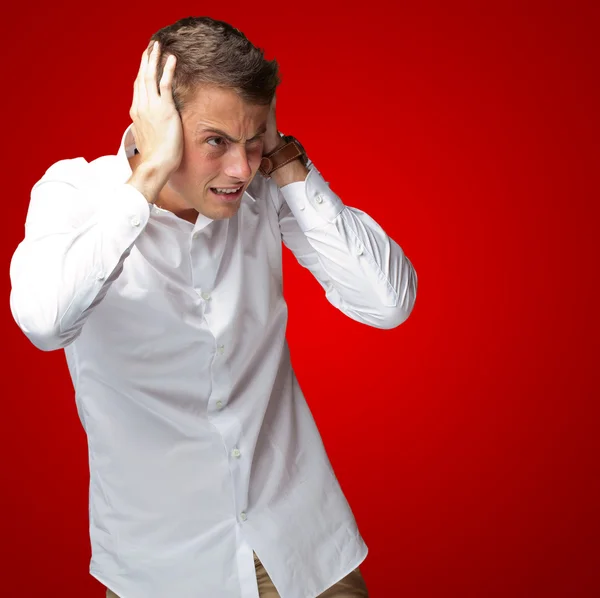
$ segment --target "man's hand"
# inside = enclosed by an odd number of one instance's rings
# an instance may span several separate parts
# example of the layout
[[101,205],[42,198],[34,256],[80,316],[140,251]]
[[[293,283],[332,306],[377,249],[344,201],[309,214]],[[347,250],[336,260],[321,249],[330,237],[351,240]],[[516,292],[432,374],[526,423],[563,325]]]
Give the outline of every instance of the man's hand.
[[264,139],[263,155],[267,155],[285,143],[282,139],[277,129],[275,108],[276,110],[276,96],[274,96],[270,106],[270,110],[267,122],[267,128]]
[[[307,178],[308,171],[304,165],[300,160],[294,160],[289,163],[276,170],[272,173],[272,177],[276,184],[281,188],[290,183],[303,181]],[[275,108],[276,110],[276,96],[274,96],[271,105],[271,107],[267,122],[267,130],[265,134],[263,149],[263,156],[268,154],[283,146],[286,142],[280,135],[277,129]]]
[[183,150],[183,135],[181,119],[174,103],[172,92],[172,84],[176,63],[175,55],[168,56],[160,82],[160,94],[156,77],[159,52],[158,42],[155,42],[149,56],[147,49],[143,52],[139,71],[134,84],[133,99],[130,112],[133,123],[133,132],[141,160],[128,182],[142,193],[150,203],[155,203],[160,192],[181,161]]

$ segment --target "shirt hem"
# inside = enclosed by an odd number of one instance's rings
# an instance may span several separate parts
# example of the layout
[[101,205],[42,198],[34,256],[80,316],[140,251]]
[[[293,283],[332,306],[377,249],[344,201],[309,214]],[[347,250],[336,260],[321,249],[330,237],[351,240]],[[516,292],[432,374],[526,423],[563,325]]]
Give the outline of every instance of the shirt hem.
[[337,583],[343,579],[358,567],[364,562],[368,554],[368,548],[365,544],[363,551],[357,560],[354,565],[352,565],[338,578],[327,586],[321,589],[314,595],[307,595],[306,598],[317,598],[323,593],[332,587]]
[[116,594],[120,598],[128,598],[119,591],[109,586],[102,574],[101,574],[96,570],[90,567],[89,574],[104,586],[105,590],[109,590]]

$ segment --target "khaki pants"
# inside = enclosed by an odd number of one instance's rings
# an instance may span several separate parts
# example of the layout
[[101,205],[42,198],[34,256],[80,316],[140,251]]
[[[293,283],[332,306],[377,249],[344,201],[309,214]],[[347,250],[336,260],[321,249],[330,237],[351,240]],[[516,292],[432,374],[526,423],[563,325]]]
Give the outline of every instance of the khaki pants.
[[[319,598],[368,598],[368,592],[363,578],[358,568],[351,572],[351,573],[328,589],[324,593],[320,594]],[[279,595],[268,575],[255,553],[254,557],[258,586],[260,598],[279,598]],[[120,598],[110,590],[107,590],[106,598]]]

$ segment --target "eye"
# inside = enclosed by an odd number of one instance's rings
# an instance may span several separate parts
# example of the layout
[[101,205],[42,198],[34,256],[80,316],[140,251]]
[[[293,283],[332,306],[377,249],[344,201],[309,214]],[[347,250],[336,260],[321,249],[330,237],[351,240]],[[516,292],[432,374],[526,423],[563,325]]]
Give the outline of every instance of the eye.
[[221,137],[213,137],[206,140],[206,142],[210,145],[214,147],[219,147],[225,144],[225,139]]

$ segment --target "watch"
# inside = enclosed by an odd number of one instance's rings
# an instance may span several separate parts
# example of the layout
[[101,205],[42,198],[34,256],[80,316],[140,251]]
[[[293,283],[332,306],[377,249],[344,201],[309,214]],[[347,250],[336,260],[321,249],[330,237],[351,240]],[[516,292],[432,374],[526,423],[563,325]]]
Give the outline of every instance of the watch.
[[307,155],[301,143],[294,137],[290,135],[283,135],[282,138],[286,143],[282,146],[266,155],[262,159],[259,168],[259,170],[264,177],[269,178],[274,171],[294,160],[299,159],[306,167],[307,163]]

